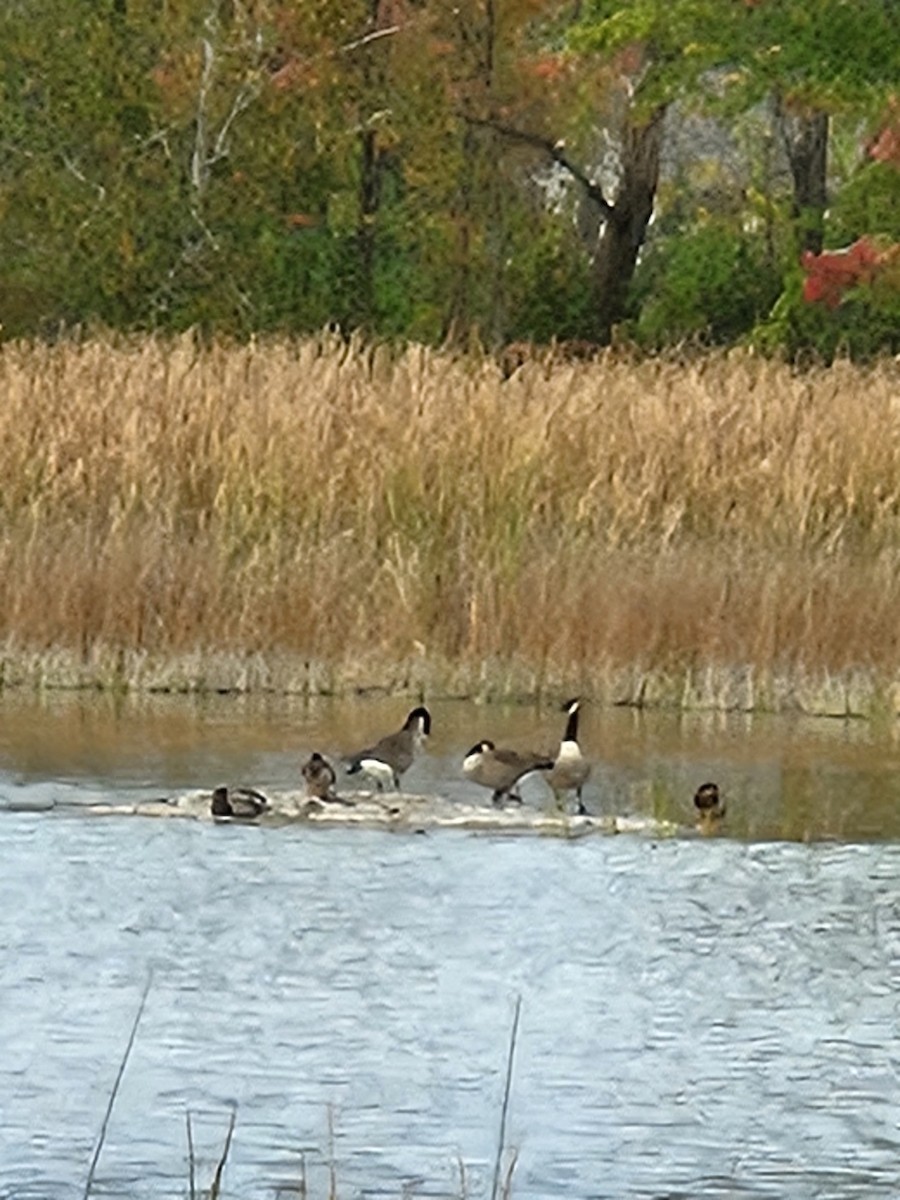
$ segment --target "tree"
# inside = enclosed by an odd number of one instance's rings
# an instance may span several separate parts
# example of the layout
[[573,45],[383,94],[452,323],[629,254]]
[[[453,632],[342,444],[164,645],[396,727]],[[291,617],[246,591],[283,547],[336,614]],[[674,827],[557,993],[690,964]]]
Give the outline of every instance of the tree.
[[821,249],[823,217],[827,201],[826,173],[829,115],[848,106],[863,108],[883,101],[888,90],[896,86],[896,65],[900,58],[900,23],[887,0],[819,0],[814,6],[803,0],[633,0],[626,4],[589,0],[572,39],[576,45],[612,55],[632,46],[641,47],[644,62],[634,90],[635,106],[648,112],[685,97],[703,103],[724,114],[733,113],[771,97],[793,180],[793,208],[801,248]]
[[[328,323],[432,340],[476,333],[492,345],[520,337],[607,337],[646,297],[678,303],[685,290],[655,284],[704,247],[716,264],[714,281],[695,276],[690,322],[670,322],[664,305],[655,308],[656,327],[702,328],[705,308],[716,308],[718,337],[732,337],[771,293],[772,262],[799,272],[799,252],[879,233],[893,202],[889,131],[870,127],[879,160],[824,174],[830,148],[840,160],[850,127],[884,114],[898,41],[883,0],[802,0],[489,0],[303,0],[191,0],[160,6],[133,0],[37,0],[0,9],[0,36],[8,50],[0,70],[0,313],[7,334],[93,319],[124,327],[307,330]],[[661,173],[666,140],[694,109],[759,127],[766,112],[781,141],[779,192],[769,174],[711,212],[705,196]],[[750,304],[719,311],[732,267],[749,279],[764,256],[768,275]]]
[[[626,100],[636,65],[631,49],[604,65],[587,55],[577,56],[552,49],[563,42],[570,22],[568,6],[547,5],[520,27],[516,61],[521,79],[531,78],[531,88],[520,86],[513,96],[491,88],[467,97],[459,112],[466,124],[489,132],[563,174],[576,187],[583,212],[576,226],[592,265],[591,335],[604,341],[623,312],[628,288],[651,215],[658,178],[665,105],[647,113],[633,111]],[[612,193],[599,173],[585,166],[608,130],[614,129],[618,148]]]
[[109,320],[134,312],[144,281],[145,250],[131,235],[131,217],[143,207],[142,186],[147,183],[158,207],[161,196],[151,181],[158,149],[155,145],[147,46],[130,47],[128,23],[109,0],[75,0],[68,5],[5,6],[0,21],[0,37],[7,51],[0,77],[0,258],[4,324],[11,333],[29,324],[48,329],[62,321],[77,321],[85,311],[93,311]]

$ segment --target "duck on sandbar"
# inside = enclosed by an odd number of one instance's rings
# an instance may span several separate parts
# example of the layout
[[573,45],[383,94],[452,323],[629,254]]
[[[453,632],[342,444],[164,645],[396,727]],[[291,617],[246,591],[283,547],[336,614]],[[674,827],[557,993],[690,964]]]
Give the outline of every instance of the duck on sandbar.
[[226,786],[218,786],[213,790],[210,808],[211,815],[216,818],[227,818],[247,820],[254,819],[269,809],[269,800],[261,793],[251,788],[238,788],[229,790]]
[[306,785],[306,793],[309,798],[325,802],[335,802],[344,803],[334,790],[336,779],[336,774],[331,764],[318,752],[313,752],[300,769]]

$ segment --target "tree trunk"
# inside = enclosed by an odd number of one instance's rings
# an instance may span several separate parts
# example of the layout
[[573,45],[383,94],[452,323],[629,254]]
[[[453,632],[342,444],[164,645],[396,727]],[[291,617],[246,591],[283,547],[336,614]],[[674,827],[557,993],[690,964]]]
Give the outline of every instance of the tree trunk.
[[595,297],[595,316],[599,341],[609,340],[614,325],[624,317],[627,296],[654,207],[658,181],[665,109],[660,107],[643,125],[626,124],[621,157],[622,174],[611,215],[606,217],[593,262],[593,278]]
[[[379,59],[381,48],[373,44],[362,48],[362,101],[360,105],[361,129],[359,133],[359,175],[356,244],[357,253],[356,286],[353,309],[353,322],[356,327],[371,327],[375,317],[375,288],[374,284],[376,248],[377,218],[380,206],[383,163],[376,130],[368,127],[369,111],[375,111],[380,105],[385,82]],[[366,33],[375,32],[379,26],[381,0],[371,0]]]
[[510,141],[538,150],[568,173],[582,189],[584,207],[578,231],[592,254],[595,338],[608,342],[615,323],[625,315],[625,302],[655,203],[666,106],[662,105],[642,124],[636,124],[626,115],[623,120],[620,178],[615,203],[607,199],[602,186],[567,155],[563,141],[512,126],[500,120],[467,116],[463,118],[471,125],[488,127]]
[[381,164],[376,135],[373,130],[366,130],[360,133],[360,164],[359,203],[356,234],[357,250],[357,291],[355,299],[355,326],[370,326],[375,314],[374,278],[376,231],[376,222],[380,199]]
[[450,282],[448,304],[444,316],[442,340],[449,344],[463,344],[468,336],[472,322],[471,271],[471,227],[473,212],[472,194],[474,189],[475,162],[478,151],[476,137],[471,127],[466,127],[463,134],[462,149],[462,160],[456,195],[453,201],[451,212],[455,230],[455,251]]
[[[460,173],[451,211],[456,230],[456,253],[443,325],[444,342],[464,345],[479,328],[478,316],[487,316],[488,341],[495,339],[502,284],[502,248],[503,236],[500,185],[495,172],[485,170],[485,160],[493,157],[496,148],[477,134],[475,123],[467,123],[462,136]],[[468,25],[460,14],[464,45],[474,57],[467,82],[477,93],[486,109],[491,110],[494,84],[497,26],[496,0],[486,0],[482,21],[471,19]],[[477,226],[479,205],[487,215],[488,239],[494,261],[489,312],[476,313],[473,229]]]
[[827,113],[815,109],[791,113],[779,96],[776,100],[776,121],[785,149],[793,181],[793,201],[792,210],[800,248],[818,254],[823,248],[824,215],[827,201],[827,155],[829,131],[829,118]]

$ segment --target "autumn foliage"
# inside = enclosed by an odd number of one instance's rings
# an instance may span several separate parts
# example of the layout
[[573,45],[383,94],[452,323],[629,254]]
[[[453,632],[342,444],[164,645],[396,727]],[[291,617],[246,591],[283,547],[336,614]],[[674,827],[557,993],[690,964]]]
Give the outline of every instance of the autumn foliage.
[[900,243],[881,248],[870,238],[862,237],[848,247],[819,254],[804,252],[801,262],[806,275],[803,291],[804,300],[809,303],[821,303],[831,309],[837,308],[848,290],[863,285],[870,285],[890,267],[900,261]]
[[[900,242],[899,27],[880,0],[636,0],[632,1],[487,0],[259,0],[233,5],[190,0],[160,5],[116,0],[46,0],[0,6],[0,43],[6,49],[0,115],[0,319],[3,337],[50,336],[74,327],[173,332],[190,328],[245,339],[272,331],[297,336],[332,327],[430,344],[634,343],[655,348],[694,338],[717,345],[754,338],[792,354],[812,348],[826,360],[838,345],[859,358],[900,349],[891,245]],[[801,297],[796,259],[800,247],[847,246],[805,259],[806,287]]]
[[892,97],[884,120],[867,146],[868,155],[874,161],[888,163],[900,169],[900,98]]

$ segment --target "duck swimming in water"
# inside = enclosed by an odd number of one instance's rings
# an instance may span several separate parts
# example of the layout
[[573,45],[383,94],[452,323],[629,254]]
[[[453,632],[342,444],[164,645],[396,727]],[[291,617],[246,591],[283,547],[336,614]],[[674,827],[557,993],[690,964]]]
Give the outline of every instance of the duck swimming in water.
[[720,794],[718,786],[715,782],[707,782],[700,785],[694,796],[694,804],[699,816],[699,826],[702,831],[708,832],[726,815],[726,805]]

